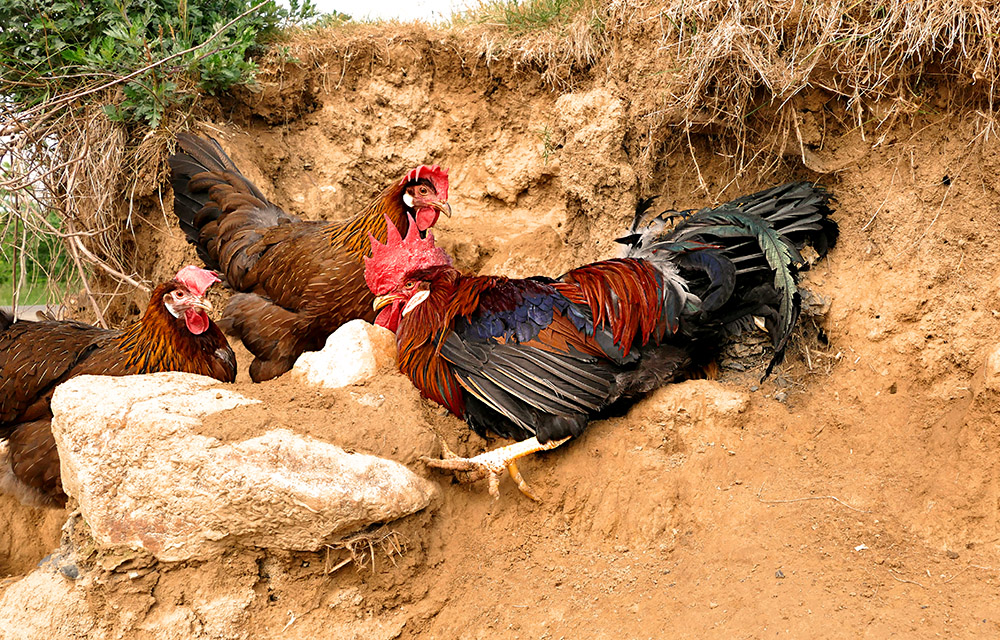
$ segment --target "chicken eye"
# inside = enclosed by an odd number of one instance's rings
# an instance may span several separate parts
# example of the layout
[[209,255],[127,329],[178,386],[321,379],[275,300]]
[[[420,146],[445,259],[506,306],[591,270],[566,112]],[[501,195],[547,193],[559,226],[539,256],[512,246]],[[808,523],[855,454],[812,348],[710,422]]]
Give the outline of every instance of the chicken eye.
[[408,282],[404,285],[404,289],[412,289],[415,284],[415,282],[411,281],[409,282]]
[[425,186],[421,186],[419,190],[420,194],[423,195],[428,195],[430,191],[429,192],[429,188]]

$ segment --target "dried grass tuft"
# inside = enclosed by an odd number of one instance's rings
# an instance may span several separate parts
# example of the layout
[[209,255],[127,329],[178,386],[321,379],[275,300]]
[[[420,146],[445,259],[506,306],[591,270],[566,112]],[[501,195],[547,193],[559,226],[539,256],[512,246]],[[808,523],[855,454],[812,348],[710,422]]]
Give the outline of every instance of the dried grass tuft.
[[[4,174],[4,183],[11,196],[13,206],[3,212],[5,217],[43,236],[59,238],[71,259],[71,273],[47,273],[51,282],[79,282],[87,297],[90,309],[99,324],[107,326],[105,318],[115,296],[97,293],[110,287],[116,291],[122,286],[149,292],[152,283],[137,272],[135,253],[136,201],[141,197],[150,195],[158,188],[165,141],[163,135],[151,135],[136,143],[124,125],[110,121],[104,113],[102,101],[47,112],[25,122],[16,111],[0,112],[0,124],[6,133],[0,140],[0,156],[11,162]],[[55,212],[60,222],[56,226],[44,219],[49,212]],[[102,281],[100,287],[91,284],[95,278]]]
[[[774,162],[791,146],[798,147],[795,99],[810,89],[823,90],[844,103],[849,124],[866,140],[901,117],[926,109],[927,90],[943,82],[957,87],[964,104],[947,106],[994,113],[1000,49],[1000,4],[988,1],[912,0],[815,2],[767,0],[752,2],[728,2],[677,0],[664,5],[625,3],[616,4],[618,14],[629,13],[622,22],[621,35],[639,41],[646,33],[650,43],[650,59],[638,72],[663,74],[653,82],[636,76],[640,109],[637,117],[646,120],[646,135],[654,141],[669,138],[668,129],[725,132],[741,169],[759,160]],[[657,151],[652,144],[646,153]]]
[[[406,541],[400,534],[384,524],[376,528],[355,534],[331,545],[326,545],[326,556],[324,570],[326,574],[334,573],[347,564],[353,562],[359,571],[367,568],[374,572],[376,568],[376,549],[395,565],[395,557],[403,555],[406,549]],[[330,557],[330,551],[345,550],[349,552],[349,556],[334,565]]]

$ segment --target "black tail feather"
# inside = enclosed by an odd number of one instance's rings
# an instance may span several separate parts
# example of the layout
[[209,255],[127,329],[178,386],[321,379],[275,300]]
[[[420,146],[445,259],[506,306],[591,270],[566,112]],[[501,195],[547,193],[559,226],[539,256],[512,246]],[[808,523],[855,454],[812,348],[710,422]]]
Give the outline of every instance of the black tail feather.
[[[743,320],[755,315],[763,318],[775,350],[765,376],[780,362],[799,315],[800,299],[797,288],[797,273],[809,267],[800,252],[810,245],[821,258],[835,245],[838,235],[837,223],[830,218],[832,198],[822,187],[805,182],[796,182],[782,185],[745,196],[713,208],[702,209],[694,213],[669,211],[658,214],[647,227],[637,228],[638,221],[644,218],[650,207],[648,199],[641,202],[630,235],[623,239],[628,246],[628,256],[658,262],[668,261],[684,275],[693,293],[702,299],[702,308],[690,317],[686,327],[695,333],[745,325]],[[715,261],[697,261],[692,256],[710,251],[732,264],[731,285],[721,286],[704,268]]]
[[180,133],[177,137],[179,152],[169,158],[172,185],[174,193],[174,211],[187,240],[197,248],[198,255],[208,268],[221,270],[217,254],[209,249],[210,239],[203,237],[203,229],[222,215],[222,210],[212,198],[211,187],[215,184],[232,184],[266,204],[267,198],[255,185],[244,177],[230,157],[226,154],[218,142],[210,138],[202,138],[189,133]]

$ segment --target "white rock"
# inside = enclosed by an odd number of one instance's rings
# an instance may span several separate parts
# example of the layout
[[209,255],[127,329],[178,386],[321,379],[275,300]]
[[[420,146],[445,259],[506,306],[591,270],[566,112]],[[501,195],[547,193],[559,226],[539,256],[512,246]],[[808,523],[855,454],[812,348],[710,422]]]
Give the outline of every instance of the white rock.
[[280,429],[236,444],[192,432],[201,416],[258,401],[243,397],[210,378],[179,373],[162,374],[120,377],[80,376],[59,387],[53,397],[53,430],[62,462],[64,490],[75,498],[99,545],[147,550],[161,560],[174,561],[208,557],[234,544],[297,550],[316,550],[331,539],[372,523],[395,519],[426,507],[436,488],[396,462],[364,454],[350,454],[333,445]]
[[394,365],[396,350],[396,336],[386,329],[357,319],[344,324],[329,336],[323,350],[303,353],[297,360],[292,370],[292,376],[309,385],[331,389],[362,383],[374,377],[380,369]]
[[83,590],[54,571],[43,569],[37,569],[22,579],[7,587],[0,597],[0,636],[5,640],[37,640],[41,638],[79,638],[90,637],[95,625],[94,617],[85,601],[85,594]]

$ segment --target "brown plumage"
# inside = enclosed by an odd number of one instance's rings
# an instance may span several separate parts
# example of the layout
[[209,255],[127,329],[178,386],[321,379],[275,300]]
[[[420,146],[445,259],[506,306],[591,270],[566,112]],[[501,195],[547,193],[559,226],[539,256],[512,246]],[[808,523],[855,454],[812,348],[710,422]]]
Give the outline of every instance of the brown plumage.
[[190,265],[181,270],[175,279],[156,287],[142,319],[121,330],[108,330],[73,321],[15,321],[8,313],[0,312],[0,439],[6,439],[8,470],[0,480],[0,487],[29,503],[63,507],[66,499],[61,486],[59,460],[50,426],[51,417],[50,402],[55,386],[73,377],[87,374],[116,376],[171,371],[179,371],[209,376],[225,382],[234,382],[236,372],[235,356],[224,335],[204,312],[212,307],[204,299],[204,292],[211,283],[219,280],[212,273]]
[[406,234],[411,216],[421,233],[435,224],[440,213],[449,214],[447,172],[437,167],[419,167],[389,186],[363,210],[347,220],[333,222],[305,221],[286,213],[266,199],[263,193],[241,174],[216,141],[181,133],[177,139],[182,152],[170,158],[175,199],[174,209],[187,236],[209,268],[221,270],[227,283],[239,293],[229,301],[220,324],[225,331],[240,338],[255,358],[250,368],[251,379],[258,382],[276,377],[290,369],[302,351],[321,349],[328,335],[346,321],[359,318],[373,320],[372,297],[363,278],[363,257],[370,254],[369,236],[386,241],[388,223]]

